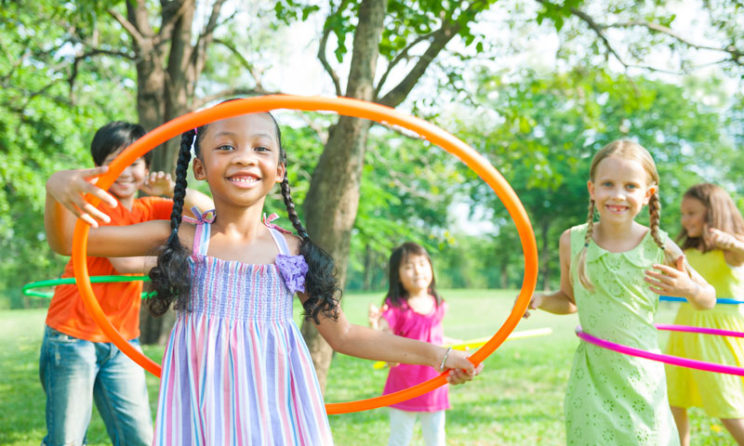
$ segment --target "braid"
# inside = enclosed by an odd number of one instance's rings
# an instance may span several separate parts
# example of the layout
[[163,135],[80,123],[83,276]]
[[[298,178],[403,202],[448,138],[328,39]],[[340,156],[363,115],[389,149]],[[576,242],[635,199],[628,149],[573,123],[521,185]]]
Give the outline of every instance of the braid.
[[301,239],[300,253],[305,259],[308,265],[308,271],[305,282],[305,293],[309,296],[303,304],[305,318],[312,318],[315,322],[319,323],[318,317],[319,313],[334,320],[338,318],[338,301],[336,297],[340,292],[335,275],[333,258],[313,242],[302,224],[296,211],[287,177],[285,177],[281,183],[281,191],[289,218]]
[[173,200],[173,207],[170,220],[171,233],[165,245],[158,256],[156,266],[151,270],[149,275],[156,294],[149,302],[149,308],[152,314],[158,316],[164,314],[175,299],[176,303],[175,309],[186,309],[188,305],[189,282],[188,255],[186,250],[180,242],[178,232],[182,219],[183,208],[187,184],[187,173],[191,155],[191,147],[196,137],[196,132],[192,130],[182,135],[176,171],[176,177]]
[[281,191],[282,195],[290,221],[300,237],[304,240],[310,238],[306,231],[300,220],[295,208],[295,205],[291,196],[291,189],[286,174],[281,184]]
[[187,174],[191,156],[191,148],[195,135],[193,130],[182,135],[181,145],[177,162],[176,173],[176,178],[173,196],[173,208],[170,220],[171,228],[171,234],[168,241],[169,245],[173,239],[177,239],[178,230],[182,219],[183,207],[185,198],[187,183]]
[[593,285],[587,274],[586,267],[586,255],[589,244],[592,238],[594,222],[595,204],[595,200],[591,199],[588,209],[587,222],[587,227],[585,236],[584,245],[577,260],[577,272],[579,280],[584,287],[589,290],[593,290]]
[[652,237],[657,246],[663,250],[665,257],[665,263],[674,264],[675,259],[673,253],[662,239],[659,231],[660,219],[660,210],[661,206],[658,194],[658,192],[654,192],[654,194],[650,197],[648,205],[649,211],[649,228]]

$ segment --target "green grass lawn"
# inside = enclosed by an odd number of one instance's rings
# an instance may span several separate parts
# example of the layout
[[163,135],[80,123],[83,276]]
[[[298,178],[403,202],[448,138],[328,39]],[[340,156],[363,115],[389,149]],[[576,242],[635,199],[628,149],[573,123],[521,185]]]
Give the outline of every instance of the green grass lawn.
[[[573,331],[577,323],[576,316],[557,316],[538,312],[518,326],[516,331],[550,326],[554,333],[547,336],[508,341],[485,361],[485,368],[481,375],[467,385],[451,387],[450,396],[453,408],[447,413],[447,435],[449,445],[565,445],[562,404],[573,353],[578,343]],[[0,311],[0,445],[38,445],[45,434],[44,411],[44,395],[38,379],[38,360],[45,310]],[[448,301],[450,310],[445,319],[445,333],[453,338],[469,339],[492,335],[501,325],[510,311],[516,292],[493,290],[448,290],[442,293]],[[335,356],[328,382],[326,402],[348,401],[380,395],[386,375],[385,370],[374,370],[371,362],[339,354]],[[337,445],[386,445],[388,430],[387,412],[384,408],[366,412],[329,416],[334,438]],[[693,445],[728,445],[734,443],[718,420],[705,417],[701,411],[691,412]],[[371,302],[379,305],[382,294],[348,294],[344,301],[344,310],[352,322],[366,324],[367,305]],[[110,445],[102,420],[95,409],[87,437],[90,445]],[[670,322],[676,310],[675,303],[664,303],[658,316],[658,322]],[[151,407],[154,415],[159,381],[148,375]],[[145,346],[145,353],[159,362],[163,347]],[[413,444],[423,444],[418,431]]]

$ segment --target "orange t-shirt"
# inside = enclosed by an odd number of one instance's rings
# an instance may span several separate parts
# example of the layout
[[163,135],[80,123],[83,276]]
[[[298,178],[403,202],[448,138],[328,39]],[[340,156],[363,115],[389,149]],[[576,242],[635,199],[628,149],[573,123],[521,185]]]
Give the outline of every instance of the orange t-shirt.
[[[47,313],[46,323],[49,327],[71,336],[93,342],[111,342],[99,327],[86,309],[75,284],[57,286]],[[141,305],[142,282],[129,282],[92,284],[93,290],[103,311],[113,325],[125,339],[130,340],[139,337],[139,313]],[[98,208],[111,217],[111,222],[106,225],[128,225],[153,220],[169,219],[172,208],[172,200],[156,197],[135,198],[131,211],[120,204],[114,209],[102,203]],[[90,276],[107,275],[120,275],[106,257],[87,257],[87,265]],[[66,266],[62,277],[74,277],[73,267],[71,260]]]

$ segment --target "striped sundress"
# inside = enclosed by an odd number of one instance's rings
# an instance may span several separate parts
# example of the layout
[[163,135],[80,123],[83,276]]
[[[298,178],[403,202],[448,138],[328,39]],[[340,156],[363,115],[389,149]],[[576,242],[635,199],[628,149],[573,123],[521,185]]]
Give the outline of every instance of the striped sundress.
[[207,255],[211,224],[202,220],[196,226],[193,253],[189,260],[192,280],[190,298],[191,311],[179,311],[162,362],[162,372],[155,430],[154,445],[330,445],[332,439],[320,389],[308,349],[292,317],[293,283],[299,278],[304,291],[304,274],[307,270],[303,256],[290,256],[284,236],[267,223],[280,252],[274,264],[263,265],[221,260]]

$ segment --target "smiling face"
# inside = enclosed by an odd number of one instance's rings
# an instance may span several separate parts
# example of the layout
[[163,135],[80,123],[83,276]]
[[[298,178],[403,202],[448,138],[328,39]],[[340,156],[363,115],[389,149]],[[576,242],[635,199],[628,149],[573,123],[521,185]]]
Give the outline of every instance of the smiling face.
[[[118,199],[124,205],[129,208],[137,193],[144,183],[147,175],[148,170],[144,158],[139,158],[130,165],[126,167],[115,181],[107,190]],[[122,147],[108,155],[103,161],[103,165],[109,165],[126,148]]]
[[259,202],[263,205],[263,200],[275,184],[283,180],[285,172],[285,165],[279,162],[280,149],[276,126],[268,114],[249,114],[218,121],[209,125],[199,141],[199,158],[194,160],[195,179],[208,181],[214,200],[235,205],[246,206]]
[[409,295],[415,295],[421,292],[425,292],[428,290],[433,278],[433,273],[431,264],[425,255],[415,254],[411,253],[404,258],[399,267],[398,274],[402,287],[407,291]]
[[702,237],[706,222],[707,208],[703,202],[695,198],[685,196],[682,201],[680,208],[681,212],[681,223],[688,237],[693,238]]
[[633,221],[636,216],[649,201],[657,186],[650,184],[649,176],[640,162],[635,160],[611,155],[601,160],[596,167],[594,178],[588,182],[588,187],[591,198],[595,201],[596,208],[600,215],[600,221],[612,223],[628,223]]

